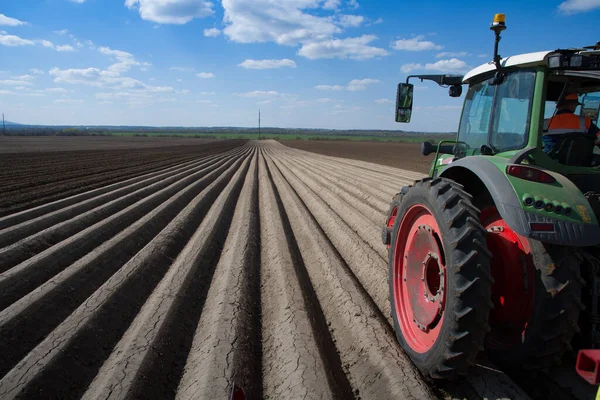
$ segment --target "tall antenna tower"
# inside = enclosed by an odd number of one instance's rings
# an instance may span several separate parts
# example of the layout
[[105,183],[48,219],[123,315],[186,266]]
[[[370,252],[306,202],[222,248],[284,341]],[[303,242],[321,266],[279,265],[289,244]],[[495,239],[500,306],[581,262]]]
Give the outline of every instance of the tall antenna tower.
[[261,117],[260,110],[259,108],[258,117],[258,140],[260,140],[261,132]]

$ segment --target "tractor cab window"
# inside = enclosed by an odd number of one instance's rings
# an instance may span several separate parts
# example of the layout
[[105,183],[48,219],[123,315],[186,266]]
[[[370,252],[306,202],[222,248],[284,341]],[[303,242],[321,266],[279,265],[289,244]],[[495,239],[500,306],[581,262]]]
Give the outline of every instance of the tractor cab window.
[[535,72],[522,70],[506,74],[501,84],[493,85],[493,78],[471,85],[467,93],[458,135],[459,147],[466,155],[480,154],[484,148],[489,152],[495,153],[523,148],[527,142],[527,135],[529,130],[530,114],[535,78]]

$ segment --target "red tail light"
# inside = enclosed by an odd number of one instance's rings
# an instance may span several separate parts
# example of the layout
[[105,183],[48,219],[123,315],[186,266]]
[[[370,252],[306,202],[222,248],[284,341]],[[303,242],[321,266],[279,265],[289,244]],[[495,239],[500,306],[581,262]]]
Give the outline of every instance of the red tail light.
[[541,170],[536,168],[519,165],[509,165],[507,168],[507,174],[522,179],[537,182],[550,184],[556,182],[555,178],[549,174]]

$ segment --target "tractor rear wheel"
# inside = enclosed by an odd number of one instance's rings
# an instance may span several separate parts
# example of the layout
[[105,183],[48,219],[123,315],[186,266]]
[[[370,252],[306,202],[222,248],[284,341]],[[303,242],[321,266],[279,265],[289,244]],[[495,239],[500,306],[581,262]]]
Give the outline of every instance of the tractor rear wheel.
[[549,245],[518,235],[507,226],[494,207],[484,208],[481,214],[481,219],[488,232],[487,241],[488,247],[492,252],[491,269],[495,282],[492,288],[492,300],[495,307],[490,314],[491,333],[486,337],[485,345],[490,357],[499,363],[508,366],[519,366],[530,369],[546,368],[559,363],[562,355],[570,348],[570,343],[578,328],[577,322],[583,305],[581,299],[583,281],[580,275],[582,260],[570,247]]
[[485,333],[489,331],[488,320],[491,303],[490,253],[487,248],[485,238],[486,232],[479,220],[479,210],[472,205],[472,198],[456,182],[443,178],[428,178],[404,189],[392,203],[391,212],[396,206],[389,252],[389,280],[391,311],[397,338],[403,348],[423,374],[438,379],[450,379],[465,373],[483,347]]

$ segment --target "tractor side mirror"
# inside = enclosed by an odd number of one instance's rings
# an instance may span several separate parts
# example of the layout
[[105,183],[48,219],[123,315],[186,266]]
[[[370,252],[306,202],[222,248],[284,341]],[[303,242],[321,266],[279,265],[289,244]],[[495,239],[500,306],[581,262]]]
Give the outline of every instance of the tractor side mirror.
[[402,123],[408,123],[411,119],[413,99],[413,95],[414,85],[406,83],[399,83],[397,91],[396,106],[395,121]]
[[462,87],[459,83],[458,85],[453,85],[449,87],[449,96],[452,97],[460,97],[462,93]]

